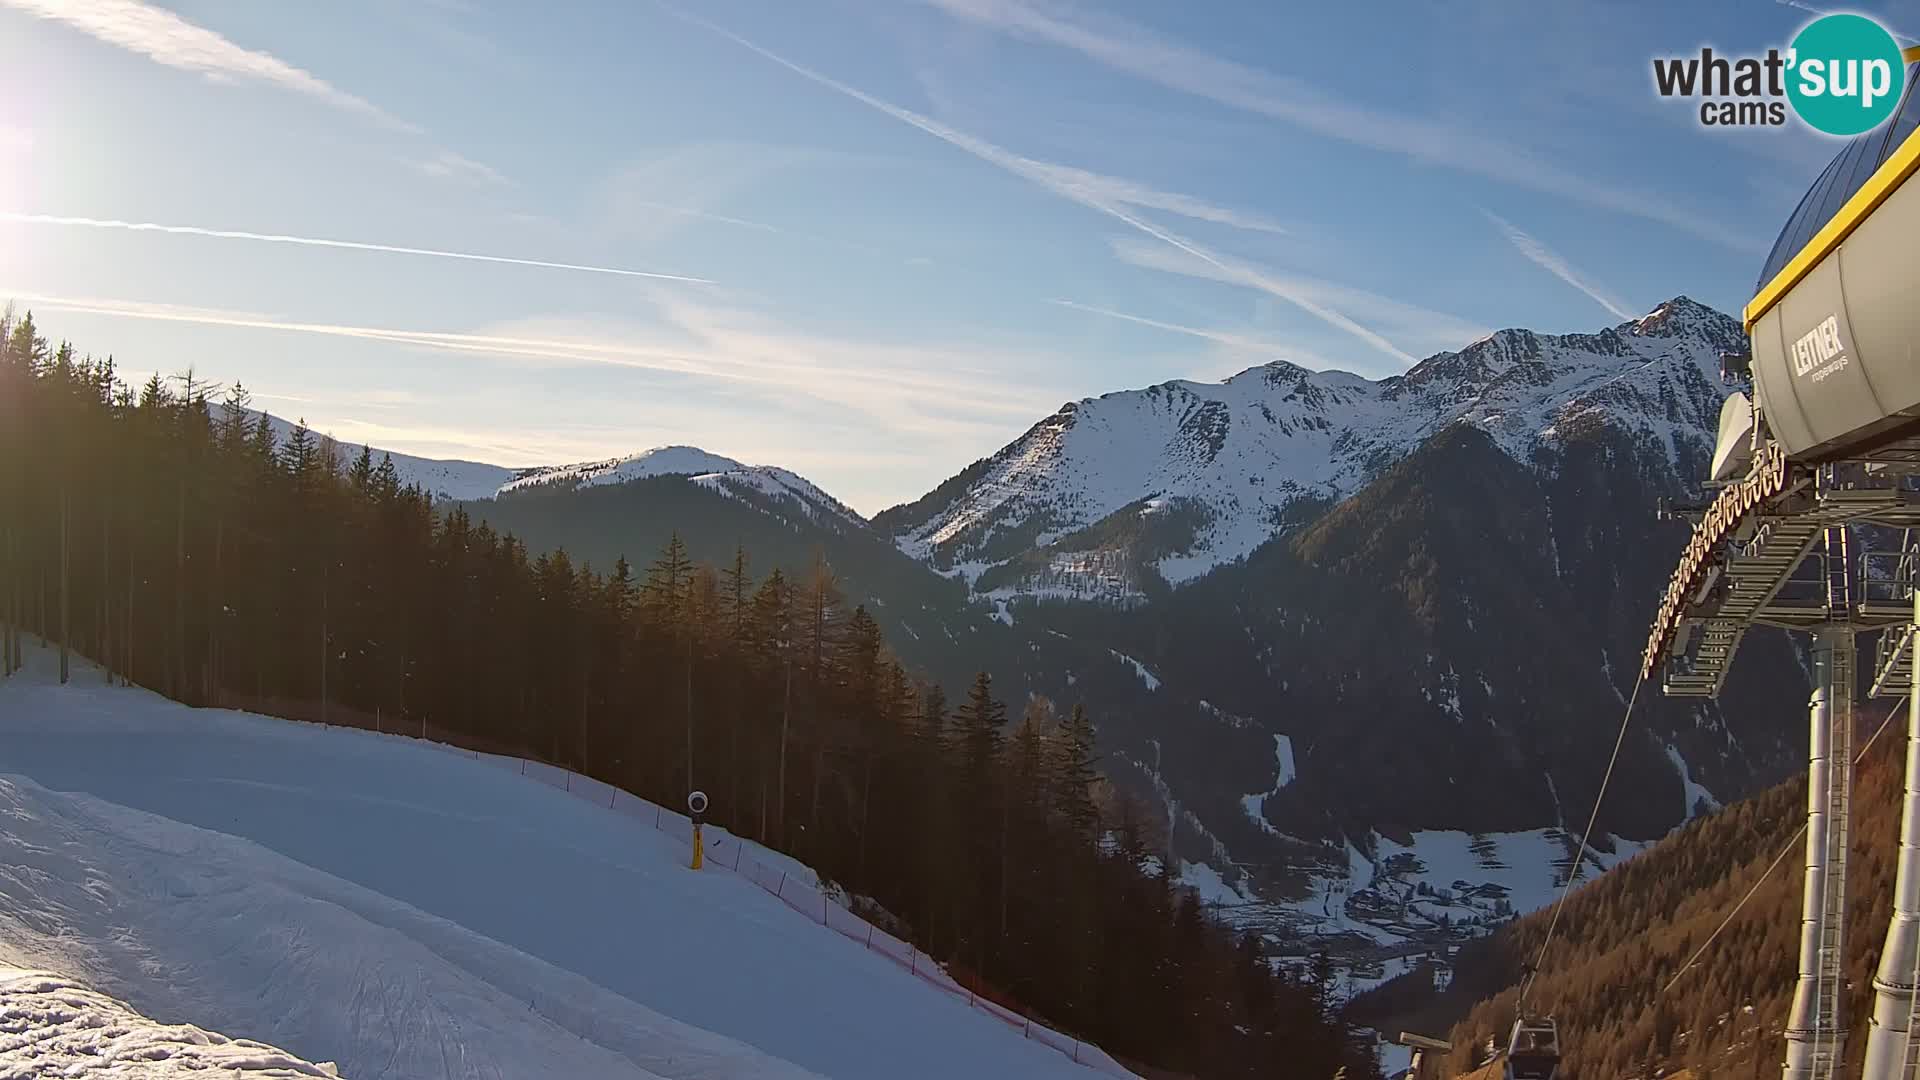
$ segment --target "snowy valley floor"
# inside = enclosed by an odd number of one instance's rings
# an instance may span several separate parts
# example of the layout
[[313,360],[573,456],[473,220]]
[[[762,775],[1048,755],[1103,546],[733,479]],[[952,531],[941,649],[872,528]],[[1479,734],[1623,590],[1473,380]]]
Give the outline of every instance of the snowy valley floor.
[[97,670],[81,667],[72,686],[53,686],[48,655],[34,654],[28,672],[0,685],[0,965],[58,974],[166,1024],[187,1024],[339,1065],[340,1076],[366,1078],[850,1078],[1090,1077],[1096,1075],[800,915],[750,882],[728,873],[687,871],[684,849],[662,832],[516,775],[407,740],[177,705],[144,691],[107,688]]

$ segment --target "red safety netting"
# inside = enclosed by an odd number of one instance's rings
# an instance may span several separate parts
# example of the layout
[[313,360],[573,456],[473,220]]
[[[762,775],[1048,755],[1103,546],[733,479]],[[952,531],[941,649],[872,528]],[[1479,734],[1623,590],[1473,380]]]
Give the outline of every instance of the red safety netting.
[[524,770],[527,763],[524,759],[504,755],[482,752],[476,752],[476,759],[487,765],[506,771],[524,775]]
[[524,763],[523,775],[563,791],[569,789],[573,775],[569,770],[539,762],[528,761]]
[[658,829],[689,847],[692,843],[692,824],[689,818],[671,811],[663,811],[656,826]]
[[777,896],[783,901],[813,921],[825,925],[829,906],[825,894],[789,875],[783,875]]
[[864,946],[870,947],[875,928],[857,915],[837,905],[828,903],[825,909],[825,926]]
[[570,793],[581,799],[603,807],[611,807],[615,800],[618,789],[601,781],[574,774],[569,789]]
[[920,960],[916,955],[917,951],[912,945],[882,930],[875,929],[869,934],[868,947],[872,950],[893,960],[901,966],[913,971],[919,966]]

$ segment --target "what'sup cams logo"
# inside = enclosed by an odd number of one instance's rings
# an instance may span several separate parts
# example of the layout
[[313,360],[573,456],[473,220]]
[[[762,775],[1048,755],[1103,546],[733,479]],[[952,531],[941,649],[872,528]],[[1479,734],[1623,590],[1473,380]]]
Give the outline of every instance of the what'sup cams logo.
[[1853,136],[1884,124],[1900,102],[1907,74],[1900,47],[1894,36],[1874,20],[1857,14],[1830,14],[1804,26],[1786,50],[1769,49],[1764,56],[1725,57],[1703,47],[1698,55],[1654,58],[1654,84],[1661,97],[1699,99],[1699,121],[1705,126],[1781,126],[1787,122],[1788,106],[1809,126],[1831,136]]

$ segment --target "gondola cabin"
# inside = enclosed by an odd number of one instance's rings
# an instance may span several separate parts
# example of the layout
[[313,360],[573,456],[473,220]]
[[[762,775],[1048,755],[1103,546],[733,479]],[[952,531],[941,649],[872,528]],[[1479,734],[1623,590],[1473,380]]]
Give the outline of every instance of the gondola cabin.
[[1506,1054],[1503,1075],[1504,1080],[1555,1080],[1559,1077],[1560,1053],[1556,1022],[1551,1018],[1538,1019],[1520,1018],[1514,1025]]

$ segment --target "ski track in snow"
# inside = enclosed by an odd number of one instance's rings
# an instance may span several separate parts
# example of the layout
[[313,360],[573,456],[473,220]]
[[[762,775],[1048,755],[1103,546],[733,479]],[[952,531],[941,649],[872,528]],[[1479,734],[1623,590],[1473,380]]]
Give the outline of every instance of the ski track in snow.
[[[801,915],[739,875],[686,870],[684,847],[646,824],[504,770],[414,740],[181,706],[142,690],[105,688],[97,671],[82,664],[71,687],[50,686],[48,653],[33,652],[29,672],[0,686],[0,964],[60,972],[151,1015],[275,1044],[312,1060],[338,1061],[343,1075],[401,1080],[481,1080],[541,1076],[694,1080],[1020,1076],[1086,1079],[1088,1070]],[[810,878],[798,863],[757,852],[762,862]]]

